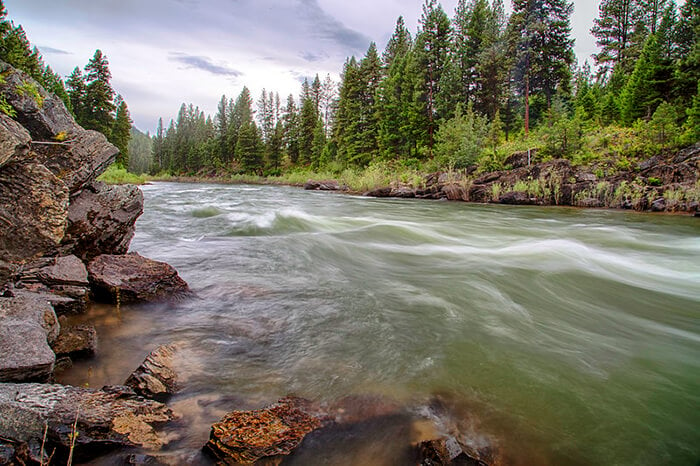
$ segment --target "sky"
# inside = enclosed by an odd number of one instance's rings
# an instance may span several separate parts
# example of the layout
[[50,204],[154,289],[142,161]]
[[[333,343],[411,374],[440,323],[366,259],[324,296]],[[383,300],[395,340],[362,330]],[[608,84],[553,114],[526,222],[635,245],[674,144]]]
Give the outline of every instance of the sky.
[[[362,57],[373,40],[382,51],[393,31],[397,18],[403,15],[412,34],[417,30],[423,0],[59,0],[4,0],[11,20],[23,26],[31,43],[39,48],[47,64],[65,78],[77,66],[83,67],[99,48],[108,58],[112,75],[112,86],[127,102],[135,126],[143,131],[154,131],[160,116],[166,123],[176,115],[181,103],[192,103],[212,116],[222,95],[235,98],[246,85],[256,99],[263,89],[279,92],[283,102],[288,94],[299,95],[302,79],[330,74],[336,81],[347,56]],[[577,57],[581,64],[597,50],[589,31],[601,0],[575,0],[571,23]],[[442,5],[449,16],[453,16],[457,0],[443,0]]]

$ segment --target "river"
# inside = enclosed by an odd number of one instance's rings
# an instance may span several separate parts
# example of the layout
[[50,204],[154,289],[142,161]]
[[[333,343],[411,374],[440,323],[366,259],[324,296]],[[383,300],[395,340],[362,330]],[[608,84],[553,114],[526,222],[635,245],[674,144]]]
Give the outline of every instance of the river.
[[[120,383],[158,343],[175,343],[180,348],[184,370],[183,390],[172,403],[183,415],[171,449],[194,463],[207,461],[196,453],[207,439],[210,425],[229,410],[259,407],[290,393],[320,401],[352,395],[383,396],[409,405],[440,397],[477,422],[476,430],[495,439],[519,464],[696,464],[700,457],[700,220],[695,218],[594,210],[478,205],[433,201],[378,199],[269,186],[157,183],[144,186],[145,209],[130,249],[175,266],[199,297],[172,305],[94,306],[85,318],[97,325],[101,347],[97,358],[78,363],[61,378],[65,382],[93,386]],[[348,439],[335,438],[338,454],[324,457],[334,464],[399,464],[398,457],[376,452],[391,449],[392,441],[374,433],[351,432]]]

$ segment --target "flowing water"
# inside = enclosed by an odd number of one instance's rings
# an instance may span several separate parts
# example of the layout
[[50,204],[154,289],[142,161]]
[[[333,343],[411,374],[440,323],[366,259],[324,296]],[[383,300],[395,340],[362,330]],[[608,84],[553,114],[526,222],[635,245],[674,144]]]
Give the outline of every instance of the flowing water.
[[[65,382],[95,386],[122,382],[156,344],[173,342],[182,350],[183,390],[172,402],[183,415],[179,428],[172,431],[174,450],[191,453],[188,462],[206,462],[195,453],[207,439],[210,424],[232,409],[259,407],[290,393],[316,400],[334,400],[347,396],[382,396],[410,406],[439,396],[478,422],[476,430],[493,439],[522,464],[697,464],[700,454],[700,219],[595,210],[470,205],[461,203],[377,199],[306,191],[285,187],[158,183],[144,187],[145,213],[138,222],[132,250],[175,266],[199,297],[172,305],[130,306],[95,306],[86,318],[97,325],[101,343],[98,358],[80,363],[62,377]],[[380,425],[363,432],[337,433],[334,448],[344,454],[324,457],[329,464],[401,464],[402,460],[377,454],[391,444]]]

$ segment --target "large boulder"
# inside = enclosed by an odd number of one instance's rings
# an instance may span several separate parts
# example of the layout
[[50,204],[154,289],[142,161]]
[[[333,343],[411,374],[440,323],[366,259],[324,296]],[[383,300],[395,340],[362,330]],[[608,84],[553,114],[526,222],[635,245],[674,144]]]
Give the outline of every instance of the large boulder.
[[216,458],[219,464],[252,464],[258,461],[269,461],[273,462],[293,452],[308,434],[322,427],[323,419],[307,409],[309,402],[296,398],[286,398],[264,409],[249,411],[233,411],[212,426],[209,440],[204,447],[204,451]]
[[58,177],[64,181],[72,194],[88,183],[92,182],[112,164],[119,152],[115,146],[108,142],[104,135],[96,131],[91,131],[80,128],[71,133],[65,143],[47,144],[34,143],[34,149],[38,161],[42,163]]
[[68,192],[64,183],[58,179],[43,165],[31,162],[27,163],[14,162],[0,168],[0,243],[0,257],[6,260],[21,261],[37,256],[50,254],[56,250],[64,235],[68,217]]
[[45,381],[49,380],[53,371],[55,362],[55,356],[49,345],[55,341],[58,336],[60,328],[57,318],[50,304],[40,296],[27,293],[20,296],[0,299],[0,358],[0,382]]
[[129,377],[124,384],[133,388],[136,393],[144,397],[163,401],[177,391],[177,374],[173,366],[173,362],[175,351],[175,347],[168,345],[161,345],[149,354],[144,361]]
[[129,244],[135,232],[134,226],[136,221],[143,211],[143,195],[138,187],[130,185],[109,186],[103,183],[94,183],[85,187],[73,196],[68,211],[68,226],[62,249],[67,253],[72,253],[84,259],[90,259],[100,254],[125,254],[128,250]]
[[45,91],[37,82],[24,72],[16,69],[4,62],[0,61],[0,72],[4,78],[0,84],[0,93],[16,111],[16,119],[22,126],[26,128],[35,140],[51,140],[61,133],[73,133],[81,129],[75,122],[63,103],[58,97]]
[[17,161],[26,159],[29,153],[31,137],[27,131],[18,123],[0,111],[0,167],[11,161]]
[[0,437],[19,442],[37,443],[42,441],[46,429],[46,451],[57,449],[56,458],[63,459],[70,448],[71,438],[75,438],[74,460],[81,461],[98,455],[106,450],[121,446],[158,449],[167,443],[165,437],[156,431],[156,427],[173,419],[173,413],[163,404],[137,396],[128,387],[106,387],[100,390],[59,385],[37,384],[9,384],[0,384]]
[[191,292],[186,282],[180,278],[176,270],[171,266],[165,263],[145,258],[136,253],[132,253],[125,255],[100,255],[88,264],[89,278],[95,300],[116,303],[149,302],[172,299],[176,299]]
[[95,179],[113,162],[118,154],[118,149],[107,141],[104,135],[98,132],[85,130],[77,124],[61,100],[54,95],[47,92],[38,83],[25,73],[15,69],[5,62],[0,61],[0,72],[4,78],[0,84],[0,93],[16,111],[16,119],[28,132],[32,138],[32,148],[36,153],[37,161],[43,164],[60,179],[65,183],[71,193],[77,191],[83,185]]

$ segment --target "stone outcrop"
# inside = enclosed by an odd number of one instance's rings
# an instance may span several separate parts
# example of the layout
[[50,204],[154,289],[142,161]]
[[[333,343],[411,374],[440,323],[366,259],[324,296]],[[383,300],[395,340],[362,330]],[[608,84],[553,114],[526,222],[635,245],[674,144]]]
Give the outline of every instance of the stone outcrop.
[[36,293],[41,293],[45,299],[49,301],[58,315],[83,313],[86,309],[89,285],[87,270],[83,262],[74,255],[39,259],[24,266],[15,284],[18,288],[30,290]]
[[68,217],[68,192],[64,184],[42,165],[34,162],[14,162],[0,168],[0,257],[14,261],[23,261],[42,255],[54,253],[64,236]]
[[79,358],[89,357],[94,355],[97,349],[97,333],[94,325],[84,324],[71,327],[62,327],[57,339],[50,346],[58,358],[62,357]]
[[110,186],[97,182],[86,186],[72,197],[68,212],[68,225],[63,243],[63,249],[77,255],[83,259],[88,260],[100,254],[126,254],[129,244],[134,234],[134,224],[143,211],[143,194],[136,186],[126,185]]
[[210,438],[203,450],[222,464],[251,464],[257,461],[275,461],[293,452],[307,435],[323,425],[323,419],[310,409],[310,402],[297,398],[285,398],[274,404],[263,409],[250,411],[233,411],[212,426]]
[[103,302],[122,303],[145,302],[173,299],[189,294],[189,288],[185,281],[180,278],[176,270],[171,266],[165,263],[145,258],[135,253],[124,255],[101,255],[88,264],[89,278],[95,299]]
[[29,153],[31,137],[27,131],[18,123],[5,114],[0,112],[0,167],[11,161],[21,161],[26,159]]
[[157,449],[166,443],[165,437],[156,431],[156,427],[173,419],[173,412],[161,403],[139,397],[126,387],[106,387],[100,390],[48,384],[7,384],[0,384],[0,437],[30,444],[40,444],[47,428],[47,451],[57,448],[57,458],[65,457],[70,445],[73,426],[77,419],[77,434],[75,448],[75,457],[78,461],[99,455],[106,450],[121,446],[138,447]]
[[55,356],[49,345],[55,341],[58,336],[60,328],[58,321],[53,309],[48,302],[40,297],[29,293],[19,297],[0,298],[0,382],[45,381],[49,380],[53,372],[55,361]]
[[175,347],[168,345],[161,345],[149,354],[144,361],[129,377],[125,382],[125,385],[133,388],[135,392],[143,397],[163,401],[176,392],[178,388],[177,383],[177,374],[173,366],[173,361],[175,353]]

